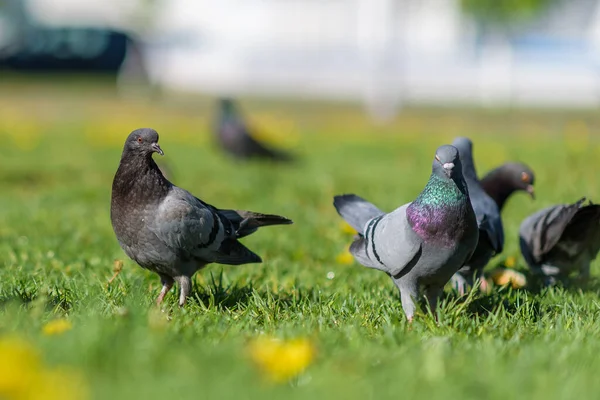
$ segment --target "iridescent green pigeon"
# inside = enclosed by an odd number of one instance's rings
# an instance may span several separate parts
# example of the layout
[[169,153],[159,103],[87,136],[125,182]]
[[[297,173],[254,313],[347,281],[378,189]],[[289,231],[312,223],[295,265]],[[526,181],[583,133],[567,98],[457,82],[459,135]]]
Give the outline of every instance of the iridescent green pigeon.
[[438,148],[433,163],[432,172],[426,186],[415,200],[387,214],[365,200],[353,194],[342,195],[334,197],[334,205],[339,213],[359,234],[350,247],[350,251],[359,263],[367,267],[380,270],[390,276],[400,291],[402,306],[409,321],[413,320],[420,287],[424,288],[425,295],[434,314],[438,298],[449,279],[471,256],[477,244],[478,236],[477,222],[469,198],[467,186],[463,177],[458,151],[454,146],[445,145]]

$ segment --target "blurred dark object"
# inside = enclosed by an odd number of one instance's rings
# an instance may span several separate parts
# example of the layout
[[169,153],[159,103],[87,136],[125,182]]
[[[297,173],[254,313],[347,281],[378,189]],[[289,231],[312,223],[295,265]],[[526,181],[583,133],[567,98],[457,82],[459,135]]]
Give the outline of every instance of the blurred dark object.
[[118,72],[125,59],[128,48],[132,40],[127,34],[109,29],[93,28],[53,28],[29,27],[16,36],[15,40],[0,51],[0,67],[19,71],[44,72],[66,71],[71,72],[79,71],[86,72]]
[[219,102],[219,112],[215,132],[218,141],[224,151],[236,158],[241,159],[259,158],[279,162],[286,162],[293,161],[293,156],[280,150],[271,148],[252,137],[250,130],[242,117],[235,104],[232,99],[221,99]]

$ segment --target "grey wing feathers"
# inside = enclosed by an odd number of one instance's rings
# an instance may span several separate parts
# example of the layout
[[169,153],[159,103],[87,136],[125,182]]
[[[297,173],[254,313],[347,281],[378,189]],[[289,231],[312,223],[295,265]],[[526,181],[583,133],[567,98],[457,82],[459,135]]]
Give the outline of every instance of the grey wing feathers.
[[582,199],[573,205],[562,205],[547,208],[535,214],[524,221],[522,230],[532,249],[532,253],[536,261],[540,262],[543,256],[551,250],[558,242],[567,226],[585,199]]
[[226,235],[226,231],[222,221],[212,208],[208,207],[184,190],[175,187],[159,206],[150,228],[161,241],[180,256],[187,258],[198,258],[212,263],[213,253],[218,250]]
[[526,247],[530,257],[537,263],[541,263],[545,255],[547,254],[563,239],[578,241],[585,241],[590,234],[588,230],[591,221],[597,221],[597,206],[593,205],[584,206],[585,197],[573,204],[553,206],[542,210],[525,219],[521,225],[520,230],[520,236],[523,243],[521,247]]
[[499,214],[490,216],[484,214],[481,218],[477,218],[478,226],[480,231],[484,231],[487,235],[492,246],[492,247],[496,254],[501,253],[503,249],[504,237],[503,228],[501,220]]
[[354,194],[346,194],[342,195],[334,196],[334,205],[339,215],[357,231],[362,233],[365,228],[366,223],[373,218],[384,214],[384,212],[379,209],[374,205]]
[[350,251],[362,265],[384,271],[390,275],[395,276],[417,259],[421,249],[421,244],[408,225],[406,214],[407,204],[389,214],[381,215],[368,221],[363,235],[359,236],[351,245]]
[[496,254],[502,252],[504,241],[504,235],[502,222],[500,212],[497,205],[493,199],[483,191],[478,180],[468,180],[469,192],[472,206],[476,216],[479,229],[486,233],[493,248]]
[[181,256],[197,259],[204,262],[215,262],[235,265],[254,262],[261,262],[260,257],[238,242],[238,238],[251,234],[261,226],[280,224],[289,224],[293,222],[283,217],[246,211],[220,210],[198,199],[186,191],[174,186],[171,192],[160,205],[151,228],[156,236],[165,244]]

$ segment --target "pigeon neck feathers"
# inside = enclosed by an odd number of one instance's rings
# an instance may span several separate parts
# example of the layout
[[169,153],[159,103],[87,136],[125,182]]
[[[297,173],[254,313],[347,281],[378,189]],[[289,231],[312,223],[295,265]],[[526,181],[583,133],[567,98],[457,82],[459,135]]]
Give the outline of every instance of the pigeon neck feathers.
[[167,195],[172,185],[163,175],[151,155],[146,155],[134,154],[125,150],[123,153],[118,169],[113,182],[113,196],[117,201],[120,199],[134,199],[138,202],[144,203],[148,203],[161,200]]
[[506,175],[500,167],[491,172],[480,181],[483,190],[494,200],[497,205],[499,210],[501,211],[507,200],[515,191],[519,190]]
[[407,209],[407,219],[412,229],[426,242],[431,241],[438,242],[447,247],[451,247],[461,238],[468,228],[468,222],[464,217],[470,206],[470,202],[466,185],[461,176],[456,180],[439,176],[434,172],[423,190]]
[[481,186],[485,192],[494,200],[500,211],[510,196],[516,191],[524,191],[529,193],[532,198],[534,197],[533,186],[535,178],[533,172],[527,165],[519,163],[505,163],[505,164],[491,171],[485,176],[480,181]]

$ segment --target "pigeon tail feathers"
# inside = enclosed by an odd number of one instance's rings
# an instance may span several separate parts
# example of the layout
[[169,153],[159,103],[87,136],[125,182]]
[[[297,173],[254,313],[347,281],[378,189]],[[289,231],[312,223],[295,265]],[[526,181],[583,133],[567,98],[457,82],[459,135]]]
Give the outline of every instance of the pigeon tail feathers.
[[286,225],[293,224],[293,221],[287,218],[278,215],[270,214],[266,214],[249,211],[239,210],[219,210],[219,213],[229,220],[233,225],[235,229],[237,238],[241,238],[249,235],[255,232],[259,227],[275,225]]
[[362,233],[367,222],[373,218],[385,213],[379,209],[374,205],[354,194],[345,194],[343,195],[334,196],[334,205],[339,215],[354,228],[357,232]]

